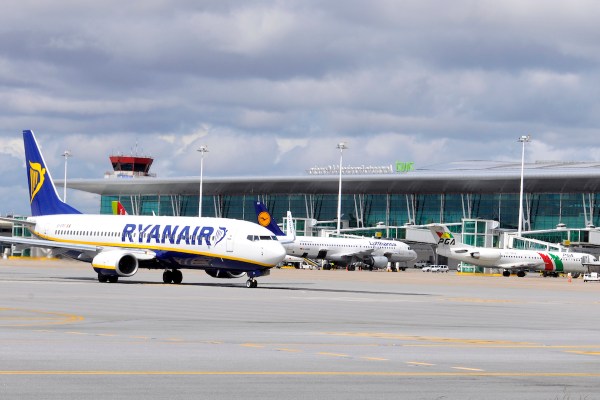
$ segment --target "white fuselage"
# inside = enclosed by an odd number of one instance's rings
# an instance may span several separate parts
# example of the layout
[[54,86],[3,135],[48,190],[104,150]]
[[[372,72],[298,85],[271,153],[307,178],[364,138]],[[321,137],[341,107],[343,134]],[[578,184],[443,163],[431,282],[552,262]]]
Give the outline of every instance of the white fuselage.
[[593,256],[583,253],[559,252],[553,252],[526,250],[482,248],[457,245],[456,247],[450,248],[443,246],[438,247],[438,254],[446,257],[478,266],[487,267],[494,267],[508,269],[527,269],[539,271],[581,273],[587,271],[582,262]]
[[353,257],[358,261],[373,256],[387,257],[388,261],[395,262],[410,261],[416,259],[417,255],[409,246],[402,242],[386,240],[340,238],[315,237],[307,236],[298,236],[293,242],[284,244],[287,254],[292,256],[315,259],[322,259],[334,261],[348,261]]
[[171,262],[188,267],[210,267],[211,260],[218,260],[240,270],[272,267],[282,261],[286,252],[270,231],[256,224],[240,220],[216,218],[173,217],[69,214],[32,217],[28,220],[35,221],[34,234],[40,238],[52,241],[71,244],[91,245],[100,248],[135,249],[148,250],[156,253],[157,260],[167,259]]

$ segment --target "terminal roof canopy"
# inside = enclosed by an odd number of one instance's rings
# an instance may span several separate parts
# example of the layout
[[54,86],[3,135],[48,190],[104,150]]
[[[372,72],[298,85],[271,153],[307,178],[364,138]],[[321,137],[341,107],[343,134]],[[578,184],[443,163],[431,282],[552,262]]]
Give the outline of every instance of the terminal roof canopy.
[[[399,194],[428,193],[432,194],[449,193],[519,193],[520,177],[520,162],[466,161],[419,168],[409,172],[403,173],[360,175],[343,175],[343,192],[348,193]],[[203,177],[203,192],[207,195],[274,194],[338,194],[339,175],[306,175],[297,176],[253,176],[231,177]],[[600,162],[547,162],[526,163],[524,176],[525,180],[524,187],[526,192],[535,193],[583,193],[600,192]],[[66,185],[70,188],[103,195],[134,195],[179,194],[188,195],[198,194],[199,176],[176,178],[84,179],[69,179]]]

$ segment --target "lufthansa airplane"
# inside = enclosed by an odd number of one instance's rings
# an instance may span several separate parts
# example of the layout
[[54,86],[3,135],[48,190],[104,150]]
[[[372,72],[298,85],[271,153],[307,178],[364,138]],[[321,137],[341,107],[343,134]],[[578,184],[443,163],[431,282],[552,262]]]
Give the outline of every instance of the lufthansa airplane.
[[371,239],[319,237],[305,236],[296,236],[291,225],[291,215],[288,210],[287,232],[283,233],[272,218],[265,205],[260,202],[255,202],[255,208],[259,224],[267,228],[279,237],[281,242],[284,246],[288,255],[298,257],[312,259],[323,259],[340,263],[349,264],[360,261],[366,264],[370,269],[387,267],[388,262],[398,262],[411,261],[417,258],[416,252],[403,242],[392,240],[383,240]]
[[503,276],[509,277],[512,271],[516,272],[518,277],[524,277],[527,270],[543,271],[545,275],[551,274],[556,276],[560,273],[571,273],[577,276],[581,273],[586,272],[587,268],[582,264],[596,261],[592,255],[583,253],[538,251],[530,250],[489,248],[467,245],[457,241],[445,225],[439,224],[427,225],[434,236],[437,246],[437,254],[456,260],[483,267],[494,267],[503,269]]
[[51,249],[53,255],[59,255],[90,263],[97,273],[99,282],[117,282],[120,277],[131,277],[141,268],[164,270],[162,279],[166,283],[181,283],[183,278],[181,269],[202,269],[213,278],[240,278],[247,275],[246,287],[257,287],[256,277],[269,275],[270,270],[285,258],[285,248],[269,230],[251,222],[232,219],[187,217],[116,215],[95,215],[83,214],[60,200],[33,133],[27,129],[23,133],[32,217],[25,220],[2,219],[25,225],[33,233],[34,239],[1,237],[0,241],[15,244],[21,247],[41,247]]

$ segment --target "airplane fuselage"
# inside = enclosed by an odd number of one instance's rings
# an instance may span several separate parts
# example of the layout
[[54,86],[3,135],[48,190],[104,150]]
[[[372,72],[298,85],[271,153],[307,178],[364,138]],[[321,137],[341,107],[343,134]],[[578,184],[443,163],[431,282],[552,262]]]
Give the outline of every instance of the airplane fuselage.
[[582,253],[560,252],[553,252],[526,250],[521,250],[478,248],[465,248],[457,247],[449,251],[438,249],[438,253],[453,259],[478,266],[487,267],[493,267],[509,269],[528,269],[537,271],[583,273],[586,269],[582,264],[584,257],[589,257],[589,255]]
[[322,259],[339,262],[350,262],[353,260],[358,261],[372,257],[386,257],[387,261],[396,262],[408,261],[416,259],[416,253],[405,244],[400,242],[394,241],[363,239],[331,238],[322,237],[298,236],[294,242],[284,244],[287,254],[293,256],[316,259]]
[[158,261],[190,268],[216,268],[221,267],[234,268],[240,271],[271,268],[281,261],[285,255],[283,247],[272,233],[257,224],[238,220],[214,218],[137,216],[69,214],[61,215],[38,216],[29,219],[37,222],[32,232],[40,238],[56,242],[96,246],[100,248],[149,250],[155,253]]

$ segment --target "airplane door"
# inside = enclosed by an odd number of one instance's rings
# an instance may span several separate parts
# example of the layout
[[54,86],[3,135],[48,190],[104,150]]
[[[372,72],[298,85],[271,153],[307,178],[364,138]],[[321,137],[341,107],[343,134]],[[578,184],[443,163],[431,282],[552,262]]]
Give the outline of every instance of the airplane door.
[[234,244],[233,238],[231,233],[229,233],[226,238],[226,251],[229,252],[233,252],[234,250]]

